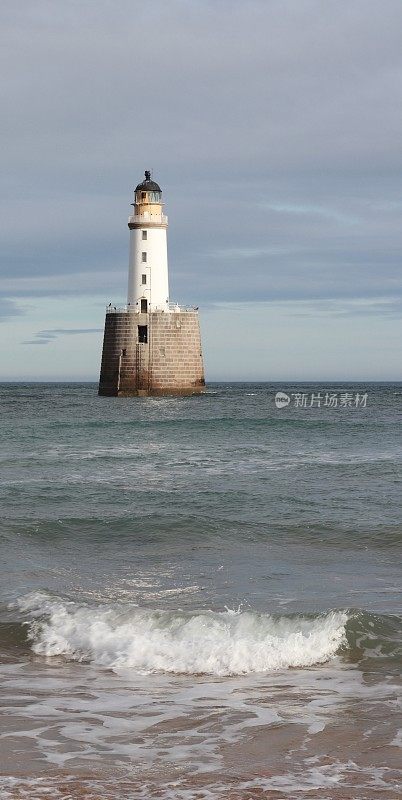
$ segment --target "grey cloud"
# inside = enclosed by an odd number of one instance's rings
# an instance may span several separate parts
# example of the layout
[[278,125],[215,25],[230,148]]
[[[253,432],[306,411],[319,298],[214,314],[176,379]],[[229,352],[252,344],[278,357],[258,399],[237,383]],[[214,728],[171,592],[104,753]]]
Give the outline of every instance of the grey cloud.
[[331,317],[364,317],[377,316],[387,317],[393,319],[402,319],[402,297],[374,297],[370,298],[364,297],[349,299],[350,298],[334,299],[323,298],[318,301],[300,301],[287,311],[288,315],[296,317],[322,317],[326,318]]
[[14,300],[4,297],[0,296],[0,322],[6,320],[11,317],[20,316],[25,313],[24,309],[16,304]]
[[48,344],[50,340],[38,339],[36,340],[26,340],[21,342],[21,344],[26,345],[44,345]]
[[32,340],[27,340],[20,343],[22,344],[47,344],[60,336],[69,335],[74,335],[98,333],[102,332],[102,328],[62,328],[58,328],[39,331],[35,335],[36,338]]
[[54,329],[44,330],[37,333],[36,335],[41,337],[50,338],[54,338],[61,335],[73,335],[91,333],[97,333],[103,330],[99,328],[78,328],[74,329],[70,328],[62,328],[58,329],[56,328]]
[[125,295],[128,252],[127,218],[133,188],[145,167],[152,167],[164,190],[170,222],[169,237],[172,297],[198,305],[229,301],[355,299],[355,314],[361,299],[387,298],[373,307],[383,315],[402,293],[400,202],[400,154],[402,59],[400,44],[402,4],[397,0],[339,0],[334,4],[323,0],[261,0],[210,2],[154,0],[153,6],[126,1],[76,5],[50,0],[11,2],[3,2],[4,139],[2,172],[6,187],[1,199],[4,230],[0,247],[2,274],[0,288],[11,297],[95,294],[116,302]]

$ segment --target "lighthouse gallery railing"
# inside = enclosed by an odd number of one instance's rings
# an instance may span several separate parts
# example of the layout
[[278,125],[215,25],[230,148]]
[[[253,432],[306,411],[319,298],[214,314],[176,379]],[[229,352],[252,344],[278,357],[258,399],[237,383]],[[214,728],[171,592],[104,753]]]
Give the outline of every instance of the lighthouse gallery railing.
[[[118,306],[106,305],[106,313],[134,313],[139,314],[143,313],[139,309],[127,306],[129,305]],[[182,305],[175,303],[169,303],[165,313],[172,312],[180,313],[183,312],[189,312],[198,311],[198,307],[192,306]],[[157,311],[163,313],[166,309],[153,309],[151,305],[148,313],[152,313]]]

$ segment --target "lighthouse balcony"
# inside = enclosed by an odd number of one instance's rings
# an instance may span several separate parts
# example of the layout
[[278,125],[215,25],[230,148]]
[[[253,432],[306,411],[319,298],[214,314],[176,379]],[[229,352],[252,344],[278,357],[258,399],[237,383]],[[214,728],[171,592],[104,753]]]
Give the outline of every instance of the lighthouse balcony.
[[[162,309],[158,307],[154,308],[150,305],[149,312],[152,313],[156,312],[163,313],[178,313],[198,311],[198,307],[193,306],[181,305],[177,303],[169,303],[166,308]],[[128,305],[118,306],[106,305],[106,313],[120,314],[124,313],[139,314],[143,313],[139,308],[130,306]]]
[[153,225],[157,226],[164,225],[168,225],[168,219],[167,215],[161,214],[156,214],[154,215],[147,212],[142,215],[130,215],[128,219],[128,225],[136,225],[140,226],[144,225],[148,226]]

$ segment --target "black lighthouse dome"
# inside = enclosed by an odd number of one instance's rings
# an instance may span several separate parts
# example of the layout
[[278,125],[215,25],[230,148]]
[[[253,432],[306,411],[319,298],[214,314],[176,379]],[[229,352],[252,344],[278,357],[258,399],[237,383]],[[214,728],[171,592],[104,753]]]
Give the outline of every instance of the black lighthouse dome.
[[156,192],[161,193],[161,188],[156,182],[151,179],[151,173],[149,170],[145,170],[145,178],[142,182],[137,185],[135,192]]

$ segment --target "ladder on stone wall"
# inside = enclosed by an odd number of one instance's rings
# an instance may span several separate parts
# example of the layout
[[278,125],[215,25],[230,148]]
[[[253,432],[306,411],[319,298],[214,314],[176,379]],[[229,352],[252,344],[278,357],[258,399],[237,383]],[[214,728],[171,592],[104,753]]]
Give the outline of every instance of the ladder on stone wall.
[[152,356],[151,352],[152,342],[152,333],[151,316],[151,312],[149,309],[148,320],[148,353],[147,376],[147,387],[149,393],[152,386]]
[[136,342],[135,361],[135,386],[136,390],[145,390],[150,391],[152,384],[152,369],[151,346],[151,317],[149,314],[148,321],[147,346],[145,350],[142,346],[140,342]]
[[138,391],[141,387],[140,385],[141,379],[141,366],[140,362],[141,350],[140,345],[138,342],[136,345],[135,372],[136,372],[135,386]]

